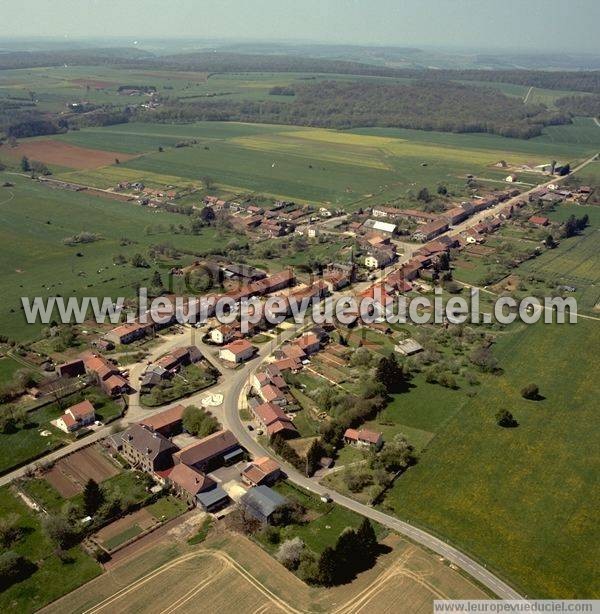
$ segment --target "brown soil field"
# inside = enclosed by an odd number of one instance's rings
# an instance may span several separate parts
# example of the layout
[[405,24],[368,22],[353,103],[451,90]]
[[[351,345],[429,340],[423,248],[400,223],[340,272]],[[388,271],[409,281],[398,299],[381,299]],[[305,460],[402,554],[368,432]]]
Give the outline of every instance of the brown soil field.
[[467,246],[466,251],[468,253],[477,256],[485,256],[493,254],[496,252],[496,248],[480,245],[475,244]]
[[82,87],[88,87],[98,89],[102,89],[118,85],[117,82],[106,81],[89,79],[85,79],[74,79],[69,82]]
[[448,598],[481,599],[488,596],[466,578],[450,568],[436,557],[396,536],[385,539],[392,552],[380,557],[374,568],[363,573],[351,584],[327,589],[307,586],[251,541],[238,535],[218,532],[197,548],[163,544],[96,579],[46,608],[44,612],[128,612],[169,613],[181,608],[186,611],[212,614],[230,609],[253,614],[327,612],[334,614],[379,613],[430,613],[434,599]]
[[95,444],[76,452],[56,462],[52,468],[45,476],[46,480],[65,498],[71,497],[82,491],[85,484],[90,478],[99,483],[118,474],[119,470],[101,451]]
[[37,140],[18,143],[17,147],[6,147],[2,150],[11,157],[18,158],[26,156],[31,160],[42,162],[50,165],[54,164],[73,169],[91,169],[114,164],[116,158],[123,162],[136,156],[126,154],[86,148],[81,147],[55,140]]
[[119,519],[109,524],[98,531],[94,536],[97,541],[102,543],[111,539],[119,535],[133,526],[138,525],[143,531],[151,527],[158,522],[148,511],[142,508],[142,509]]

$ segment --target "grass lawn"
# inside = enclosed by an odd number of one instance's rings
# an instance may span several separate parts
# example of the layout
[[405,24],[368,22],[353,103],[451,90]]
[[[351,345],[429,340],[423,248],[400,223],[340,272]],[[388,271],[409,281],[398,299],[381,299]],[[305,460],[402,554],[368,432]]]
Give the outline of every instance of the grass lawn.
[[39,516],[33,512],[7,487],[1,487],[0,492],[0,516],[5,517],[11,513],[19,516],[19,525],[22,529],[21,538],[10,548],[37,564],[37,570],[28,578],[11,586],[0,594],[0,608],[26,613],[38,610],[46,604],[73,590],[101,573],[101,567],[78,547],[72,548],[68,553],[71,561],[64,563],[54,554],[54,547],[42,532]]
[[[84,399],[90,399],[97,410],[99,419],[108,420],[120,414],[120,407],[96,388],[89,388],[64,398],[60,408],[55,402],[28,413],[29,422],[25,427],[9,433],[0,433],[0,473],[7,472],[12,468],[44,455],[74,440],[74,435],[65,433],[51,425],[50,421],[61,415],[66,408]],[[51,434],[47,436],[40,435],[43,431],[47,431]]]
[[170,520],[180,515],[187,510],[186,504],[178,498],[171,496],[163,497],[151,505],[147,506],[146,510],[152,514],[157,520],[164,521]]
[[[505,375],[487,378],[476,397],[467,401],[446,422],[440,411],[437,435],[424,450],[417,465],[398,480],[384,505],[399,516],[443,536],[486,564],[530,597],[597,597],[595,558],[589,548],[598,541],[597,511],[600,506],[597,478],[599,467],[596,438],[598,427],[597,401],[600,396],[600,384],[591,371],[595,366],[600,334],[598,323],[584,320],[575,325],[538,325],[526,327],[518,333],[501,336],[495,351]],[[496,425],[494,417],[497,410],[508,408],[519,422],[518,428],[504,429]],[[519,390],[530,381],[537,383],[545,399],[537,402],[522,400]]]
[[9,382],[12,378],[15,373],[20,369],[24,368],[24,365],[16,361],[10,357],[2,357],[0,360],[0,381],[5,382]]
[[104,542],[104,545],[109,551],[114,549],[124,543],[140,534],[142,532],[142,528],[138,524],[134,524],[126,529],[122,532],[109,539]]

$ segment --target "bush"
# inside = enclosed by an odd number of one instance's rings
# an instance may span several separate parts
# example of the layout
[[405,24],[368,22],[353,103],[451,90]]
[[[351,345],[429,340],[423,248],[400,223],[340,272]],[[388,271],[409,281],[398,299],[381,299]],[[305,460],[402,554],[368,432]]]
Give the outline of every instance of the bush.
[[525,386],[521,391],[521,396],[526,399],[531,400],[537,400],[540,398],[539,387],[535,384],[532,383]]
[[4,590],[13,584],[27,578],[36,570],[36,566],[30,561],[24,557],[12,551],[6,551],[0,555],[0,590]]
[[518,425],[518,423],[510,411],[506,410],[500,410],[496,415],[496,421],[498,425],[505,428],[509,428],[514,427]]

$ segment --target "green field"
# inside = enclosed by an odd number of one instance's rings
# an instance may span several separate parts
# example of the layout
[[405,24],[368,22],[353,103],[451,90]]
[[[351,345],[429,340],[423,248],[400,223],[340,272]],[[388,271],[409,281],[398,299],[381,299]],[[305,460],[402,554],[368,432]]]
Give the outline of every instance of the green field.
[[[598,543],[597,511],[600,504],[597,487],[598,461],[596,436],[598,429],[597,401],[600,394],[600,385],[590,370],[595,368],[600,337],[599,322],[581,321],[575,325],[535,325],[501,337],[495,351],[505,374],[488,377],[477,396],[456,406],[454,416],[444,423],[421,455],[418,464],[399,479],[384,505],[398,515],[447,539],[483,562],[530,597],[598,597],[594,545]],[[503,429],[495,424],[494,413],[503,408],[509,409],[520,423],[516,429]],[[522,399],[519,390],[530,381],[538,384],[544,400],[535,402]],[[432,410],[422,409],[422,416],[425,420]],[[440,420],[434,411],[431,425]]]
[[[149,245],[170,243],[181,249],[200,253],[223,246],[231,236],[228,232],[211,229],[200,235],[176,234],[169,228],[171,224],[189,224],[188,217],[143,208],[138,205],[114,201],[81,193],[49,189],[40,183],[0,172],[0,179],[9,179],[15,184],[15,188],[4,188],[0,193],[0,266],[3,300],[0,310],[0,333],[17,340],[30,340],[40,333],[41,325],[27,325],[21,309],[21,297],[50,296],[134,296],[133,284],[148,282],[153,270],[136,268],[129,264],[114,266],[112,257],[118,253],[130,258],[136,251],[145,254]],[[97,242],[71,247],[63,244],[63,239],[85,230],[102,236]],[[154,267],[160,269],[166,283],[170,264],[156,263]],[[123,239],[128,239],[129,244],[122,245]]]
[[19,538],[10,548],[37,564],[37,570],[28,578],[11,586],[0,594],[0,606],[5,610],[12,610],[25,613],[36,611],[48,603],[73,590],[101,573],[101,568],[92,558],[82,552],[78,546],[68,551],[68,561],[63,563],[55,553],[55,547],[43,533],[39,516],[30,510],[7,486],[0,488],[0,516],[5,518],[10,514],[17,514],[21,534]]

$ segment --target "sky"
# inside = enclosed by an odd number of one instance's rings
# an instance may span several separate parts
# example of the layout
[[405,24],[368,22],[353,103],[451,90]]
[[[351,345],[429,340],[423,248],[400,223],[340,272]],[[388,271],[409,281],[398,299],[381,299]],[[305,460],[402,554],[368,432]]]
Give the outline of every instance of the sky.
[[448,47],[468,49],[499,49],[550,51],[600,52],[598,29],[600,22],[600,0],[31,0],[23,1],[0,0],[0,37],[61,37],[71,38],[124,37],[143,42],[145,38],[180,38],[248,40],[339,43],[373,45]]

